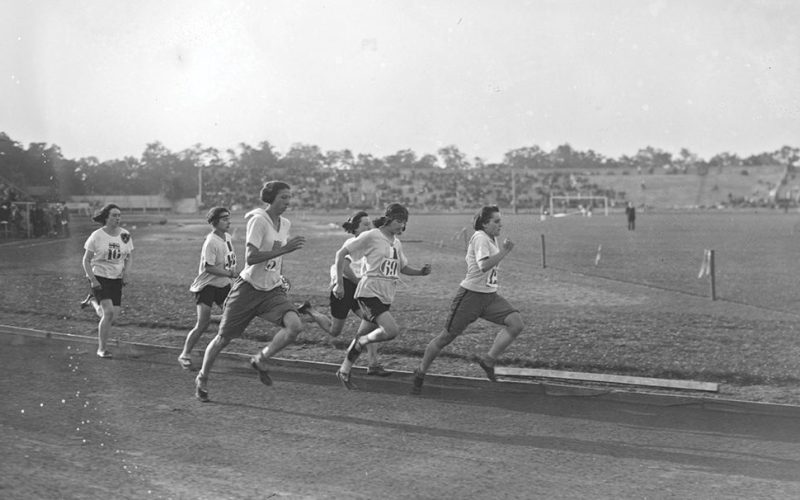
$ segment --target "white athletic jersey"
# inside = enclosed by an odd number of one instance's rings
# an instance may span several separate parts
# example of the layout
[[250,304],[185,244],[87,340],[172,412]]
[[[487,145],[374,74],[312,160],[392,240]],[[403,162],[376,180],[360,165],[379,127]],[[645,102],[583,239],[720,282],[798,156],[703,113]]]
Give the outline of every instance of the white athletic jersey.
[[393,236],[391,241],[383,234],[379,228],[374,228],[363,233],[350,241],[346,245],[354,261],[363,260],[363,275],[356,289],[355,297],[360,298],[375,297],[385,304],[391,304],[394,298],[400,270],[407,265],[407,260],[403,252],[400,240]]
[[134,248],[131,236],[127,230],[120,228],[120,233],[116,236],[109,235],[104,229],[101,228],[94,231],[85,242],[84,249],[92,252],[91,267],[94,275],[110,279],[121,279],[125,261]]
[[[355,260],[348,254],[347,259],[351,269],[357,278],[360,278],[363,274],[364,259],[359,259]],[[330,267],[331,287],[332,289],[336,283],[336,268],[335,263]],[[342,246],[343,247],[356,238],[354,235],[345,241]]]
[[222,265],[225,269],[229,271],[236,268],[236,255],[232,244],[232,240],[230,234],[224,232],[224,238],[220,237],[212,231],[206,237],[202,247],[200,261],[198,271],[198,275],[190,287],[190,291],[195,293],[199,292],[205,287],[209,285],[222,288],[231,284],[231,278],[224,276],[213,275],[208,272],[206,266],[217,266]]
[[[285,246],[290,236],[290,221],[283,217],[279,217],[279,228],[275,227],[271,219],[264,209],[259,208],[248,212],[245,216],[247,221],[246,232],[246,245],[253,245],[260,251],[271,251],[275,242],[279,242],[281,246]],[[269,260],[252,265],[246,264],[240,276],[258,290],[267,291],[281,285],[282,263],[282,255]]]
[[499,249],[494,238],[490,237],[483,230],[479,230],[474,233],[470,239],[465,259],[467,264],[467,271],[465,279],[459,285],[468,290],[481,293],[488,293],[497,292],[498,288],[498,265],[483,273],[477,263],[499,253]]

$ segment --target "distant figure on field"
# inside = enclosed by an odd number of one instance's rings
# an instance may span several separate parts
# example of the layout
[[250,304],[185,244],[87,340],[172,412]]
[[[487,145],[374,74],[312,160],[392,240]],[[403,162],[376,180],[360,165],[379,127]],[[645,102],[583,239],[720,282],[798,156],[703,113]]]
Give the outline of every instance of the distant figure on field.
[[452,302],[443,331],[428,344],[421,362],[415,371],[411,394],[421,394],[425,374],[441,350],[462,334],[465,328],[480,318],[502,326],[487,354],[477,360],[489,380],[496,381],[494,368],[498,358],[517,337],[524,328],[521,314],[498,293],[498,264],[513,250],[514,244],[510,239],[504,239],[501,244],[498,240],[502,227],[500,211],[496,206],[485,206],[476,214],[473,224],[475,231],[470,240],[466,255],[467,272]]
[[201,335],[206,331],[211,319],[212,308],[215,303],[222,307],[231,288],[232,280],[238,276],[235,252],[229,232],[231,212],[225,207],[214,207],[209,210],[206,220],[214,228],[205,238],[201,252],[198,274],[189,289],[195,296],[197,319],[195,326],[187,335],[183,350],[177,360],[184,369],[190,369],[192,365],[191,352]]
[[636,210],[632,202],[628,202],[625,211],[627,219],[627,226],[628,230],[635,230]]

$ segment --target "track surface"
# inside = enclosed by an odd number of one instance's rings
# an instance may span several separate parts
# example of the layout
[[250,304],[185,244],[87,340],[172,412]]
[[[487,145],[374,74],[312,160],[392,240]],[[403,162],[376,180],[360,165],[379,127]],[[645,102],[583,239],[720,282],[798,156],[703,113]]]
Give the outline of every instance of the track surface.
[[339,386],[332,367],[284,363],[273,370],[274,386],[264,387],[242,357],[232,354],[220,359],[210,382],[212,403],[200,403],[193,398],[193,374],[179,369],[172,349],[125,345],[115,348],[115,360],[97,359],[93,344],[80,339],[48,338],[0,331],[0,444],[4,452],[0,468],[0,498],[10,498],[531,498],[800,498],[800,408],[658,396],[612,394],[572,387],[442,378],[428,380],[422,397],[409,396],[410,375],[398,372],[387,379],[375,379],[353,372],[361,390],[350,393]]

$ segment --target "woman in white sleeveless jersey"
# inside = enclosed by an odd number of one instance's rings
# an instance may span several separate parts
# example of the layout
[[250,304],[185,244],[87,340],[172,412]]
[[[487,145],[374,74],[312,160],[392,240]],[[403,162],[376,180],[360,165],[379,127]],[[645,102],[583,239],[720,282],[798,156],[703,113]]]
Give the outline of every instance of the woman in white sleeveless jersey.
[[405,229],[408,219],[408,210],[399,203],[392,203],[387,208],[384,215],[372,222],[375,228],[365,232],[342,247],[336,254],[336,284],[333,291],[336,297],[342,298],[345,292],[344,285],[344,269],[348,255],[354,260],[364,259],[363,276],[359,282],[355,294],[362,312],[362,321],[354,339],[348,348],[346,357],[336,375],[345,388],[352,390],[355,386],[350,379],[350,372],[353,364],[357,359],[366,345],[391,340],[399,334],[400,329],[390,311],[400,274],[422,276],[430,274],[431,270],[430,264],[426,264],[417,269],[409,266],[398,237]]
[[107,204],[93,217],[93,221],[103,225],[91,234],[84,244],[85,251],[82,264],[86,277],[89,281],[92,292],[81,304],[81,308],[92,306],[99,317],[97,355],[102,358],[111,358],[113,354],[106,348],[113,321],[119,316],[121,307],[122,287],[126,284],[132,261],[131,254],[134,248],[130,233],[120,226],[121,210],[116,204]]
[[496,381],[494,367],[497,359],[521,332],[524,326],[519,311],[509,304],[507,300],[498,293],[498,282],[499,264],[513,249],[514,243],[508,239],[498,242],[502,226],[500,210],[495,206],[485,206],[476,214],[473,224],[475,231],[469,242],[466,255],[467,272],[452,302],[450,312],[443,331],[429,343],[419,366],[414,372],[412,394],[420,394],[424,381],[424,376],[433,361],[439,353],[466,329],[472,323],[480,318],[502,326],[487,354],[478,359],[479,365],[491,381]]
[[206,220],[214,228],[206,237],[202,246],[198,274],[189,289],[195,296],[197,315],[196,324],[186,337],[183,349],[177,360],[184,369],[190,369],[192,365],[191,352],[201,335],[206,331],[211,319],[212,308],[215,303],[222,307],[231,288],[232,280],[238,276],[236,261],[236,256],[229,231],[231,214],[226,207],[213,207],[208,211]]

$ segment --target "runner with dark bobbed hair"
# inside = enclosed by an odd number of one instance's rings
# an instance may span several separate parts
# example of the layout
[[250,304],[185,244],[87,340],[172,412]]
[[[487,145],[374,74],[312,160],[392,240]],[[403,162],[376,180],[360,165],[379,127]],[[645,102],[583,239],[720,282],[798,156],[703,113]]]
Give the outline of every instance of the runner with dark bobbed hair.
[[364,232],[354,239],[346,243],[336,254],[334,295],[341,300],[345,295],[344,269],[347,260],[358,261],[363,259],[362,268],[363,275],[355,291],[355,297],[360,307],[362,320],[355,337],[348,348],[346,356],[336,375],[344,387],[351,390],[356,388],[350,379],[350,370],[366,345],[391,340],[399,334],[400,329],[390,311],[400,274],[419,276],[430,275],[432,265],[426,264],[419,268],[410,268],[398,237],[405,230],[408,219],[408,210],[398,202],[388,205],[383,216],[372,221],[376,228]]
[[[315,309],[309,301],[304,302],[297,310],[301,313],[308,314],[322,329],[332,337],[338,337],[342,332],[350,312],[355,313],[359,318],[363,318],[362,312],[355,294],[358,284],[362,278],[363,270],[363,259],[355,260],[348,257],[348,262],[344,269],[344,294],[340,299],[332,291],[336,284],[336,270],[335,265],[331,265],[330,272],[331,279],[330,286],[331,291],[329,297],[330,317]],[[353,236],[344,242],[343,246],[348,244],[362,233],[373,228],[366,211],[358,211],[348,218],[342,225],[343,229]],[[367,344],[368,362],[367,375],[376,376],[387,376],[392,374],[379,364],[377,343]]]

